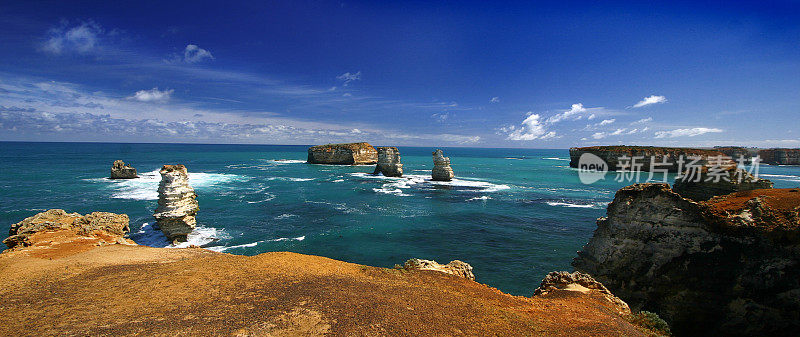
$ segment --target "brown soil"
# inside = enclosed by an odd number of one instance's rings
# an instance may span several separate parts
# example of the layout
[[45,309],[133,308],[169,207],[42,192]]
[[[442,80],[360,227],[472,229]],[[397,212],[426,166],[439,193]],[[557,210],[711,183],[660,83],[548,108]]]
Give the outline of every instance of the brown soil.
[[641,336],[648,335],[616,313],[613,305],[598,294],[563,290],[532,298],[511,296],[477,282],[433,271],[410,271],[369,267],[320,257],[284,252],[267,253],[251,257],[217,253],[198,248],[168,249],[115,244],[98,246],[89,239],[74,240],[56,233],[46,233],[54,237],[37,240],[40,244],[0,254],[0,336],[77,335],[170,335],[299,336],[326,335],[343,336],[417,335],[524,336]]

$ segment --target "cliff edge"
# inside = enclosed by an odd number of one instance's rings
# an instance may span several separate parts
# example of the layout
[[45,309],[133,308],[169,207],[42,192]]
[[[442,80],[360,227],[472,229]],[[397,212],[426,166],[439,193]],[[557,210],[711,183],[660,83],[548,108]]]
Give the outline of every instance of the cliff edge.
[[573,261],[573,265],[577,270],[590,274],[636,310],[646,310],[656,312],[667,321],[677,336],[721,335],[730,336],[793,336],[800,327],[800,189],[757,189],[715,197],[703,202],[695,202],[676,193],[666,184],[636,184],[619,190],[607,210],[607,216],[599,219],[593,237]]
[[[340,336],[421,336],[425,335],[512,336],[648,336],[651,332],[629,322],[631,318],[602,291],[602,285],[572,286],[573,279],[557,278],[558,282],[542,282],[547,289],[532,297],[512,296],[466,278],[437,271],[376,268],[314,256],[283,252],[274,252],[251,256],[230,255],[197,248],[173,249],[133,245],[121,236],[127,229],[127,216],[107,212],[98,223],[96,214],[84,216],[53,210],[24,220],[19,228],[34,236],[27,246],[18,245],[0,254],[1,299],[0,334],[18,336],[115,335]],[[574,282],[583,282],[584,277],[575,277]],[[53,225],[35,227],[46,221]]]

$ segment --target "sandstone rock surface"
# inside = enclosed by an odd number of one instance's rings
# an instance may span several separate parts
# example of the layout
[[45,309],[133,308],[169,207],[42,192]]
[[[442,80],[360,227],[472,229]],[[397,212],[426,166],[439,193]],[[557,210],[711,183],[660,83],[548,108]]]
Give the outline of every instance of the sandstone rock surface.
[[[635,156],[644,158],[636,160],[636,164],[642,164],[641,171],[666,170],[669,172],[678,172],[679,167],[678,160],[682,156],[688,161],[688,157],[695,156],[700,158],[696,165],[704,165],[714,161],[717,157],[722,156],[727,164],[734,164],[730,157],[719,151],[703,149],[683,148],[675,148],[644,146],[594,146],[590,147],[578,147],[570,148],[570,167],[577,168],[580,157],[585,153],[590,153],[599,157],[608,164],[608,168],[611,172],[617,170],[625,162],[620,159],[626,156],[630,158]],[[653,161],[657,164],[651,167],[651,161]],[[666,163],[663,165],[658,165],[661,163]]]
[[766,164],[777,165],[800,165],[800,149],[790,149],[777,148],[773,149],[769,149],[759,150],[758,154],[762,162]]
[[575,291],[584,293],[591,292],[595,292],[600,294],[617,308],[619,314],[631,314],[631,311],[627,303],[615,296],[601,283],[597,281],[589,275],[578,271],[570,273],[565,271],[549,272],[534,293],[534,296],[543,296],[554,291],[559,290]]
[[196,220],[195,216],[199,209],[197,200],[197,196],[193,189],[189,184],[189,178],[187,170],[184,165],[164,165],[160,171],[162,178],[158,190],[159,197],[158,202],[158,206],[153,215],[160,229],[171,242],[186,242],[187,236],[196,227]]
[[110,173],[110,179],[132,179],[138,177],[136,169],[126,164],[121,160],[116,160],[113,164]]
[[129,220],[127,215],[102,212],[95,212],[84,215],[76,213],[68,213],[61,209],[52,209],[27,218],[18,223],[11,225],[9,236],[3,242],[10,249],[19,249],[31,246],[46,247],[53,243],[55,237],[65,238],[64,242],[72,242],[78,240],[89,240],[93,244],[112,244],[117,243],[134,244],[123,236],[129,231]]
[[454,173],[450,165],[450,161],[449,157],[444,157],[442,149],[436,149],[432,154],[433,158],[434,166],[432,170],[432,180],[437,181],[451,181],[454,177]]
[[387,177],[401,177],[403,174],[403,164],[401,163],[401,159],[399,151],[396,147],[378,147],[376,148],[378,155],[378,161],[373,175],[382,174]]
[[328,144],[315,146],[308,148],[308,157],[307,162],[313,164],[357,165],[369,165],[377,163],[378,155],[377,150],[365,141],[360,143]]
[[734,165],[724,167],[710,167],[706,166],[699,170],[696,175],[684,175],[685,179],[681,178],[676,178],[672,190],[684,197],[697,201],[704,201],[716,196],[725,195],[736,192],[749,190],[762,189],[769,189],[773,187],[773,183],[769,180],[756,178],[745,170],[738,168]]
[[410,259],[405,262],[403,268],[407,270],[430,270],[444,273],[454,275],[468,279],[473,280],[475,279],[473,272],[472,273],[473,267],[467,263],[458,260],[454,260],[445,265],[440,264],[432,260],[426,260],[414,258],[415,259]]
[[643,309],[657,313],[669,323],[676,335],[790,336],[800,328],[800,189],[770,189],[745,191],[713,198],[705,202],[695,202],[672,191],[667,184],[637,184],[620,189],[607,210],[607,217],[598,219],[596,232],[572,263],[577,270],[590,274],[636,310]]

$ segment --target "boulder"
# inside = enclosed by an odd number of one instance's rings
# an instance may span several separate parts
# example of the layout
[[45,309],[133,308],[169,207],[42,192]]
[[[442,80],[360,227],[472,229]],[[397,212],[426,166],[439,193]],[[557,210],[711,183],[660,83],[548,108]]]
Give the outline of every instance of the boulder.
[[51,244],[56,236],[52,235],[45,237],[44,233],[59,233],[58,238],[68,241],[78,237],[91,238],[93,244],[105,243],[110,244],[119,243],[134,244],[123,236],[129,232],[129,219],[127,215],[104,212],[95,212],[84,215],[76,213],[68,213],[61,209],[52,209],[27,218],[18,223],[11,225],[9,236],[3,242],[10,249],[17,249],[39,244]]
[[378,161],[373,175],[382,174],[387,177],[401,177],[403,174],[403,164],[401,163],[401,159],[399,151],[396,147],[378,147],[376,148],[378,155]]
[[311,164],[355,165],[367,165],[376,164],[378,155],[376,149],[366,142],[359,143],[328,144],[315,146],[308,148],[308,157],[307,162]]
[[126,164],[121,160],[116,160],[113,164],[110,173],[110,179],[129,179],[138,178],[136,169]]
[[597,281],[589,275],[578,271],[571,273],[564,271],[555,271],[549,273],[542,281],[540,285],[534,292],[534,296],[545,296],[551,292],[560,290],[573,291],[584,293],[594,292],[599,294],[608,301],[616,308],[618,313],[624,315],[630,315],[631,311],[627,303],[615,296],[601,283]]
[[437,149],[432,153],[433,158],[434,166],[432,170],[432,180],[437,181],[451,181],[454,177],[454,173],[450,165],[450,160],[448,157],[444,157],[443,150]]
[[607,210],[607,216],[597,220],[597,228],[589,242],[572,262],[578,271],[590,274],[637,311],[644,310],[655,312],[669,323],[676,335],[775,336],[789,336],[800,329],[800,206],[800,189],[767,189],[743,191],[713,198],[703,202],[695,202],[676,193],[666,184],[636,184],[619,190]]
[[407,270],[430,270],[449,274],[473,280],[475,279],[472,266],[459,260],[454,260],[445,265],[440,264],[432,260],[425,260],[414,258],[406,261],[404,264],[403,268]]
[[773,187],[773,183],[769,180],[757,178],[735,165],[723,167],[714,167],[704,166],[693,175],[687,174],[682,177],[676,177],[672,190],[686,198],[696,201],[704,201],[710,199],[715,196],[725,195],[736,192],[749,190],[762,189],[769,189]]
[[164,165],[160,171],[161,179],[158,190],[159,195],[158,206],[153,215],[159,228],[171,242],[185,242],[189,233],[195,228],[196,224],[195,216],[199,209],[198,203],[196,199],[197,195],[189,184],[189,178],[187,170],[184,165]]

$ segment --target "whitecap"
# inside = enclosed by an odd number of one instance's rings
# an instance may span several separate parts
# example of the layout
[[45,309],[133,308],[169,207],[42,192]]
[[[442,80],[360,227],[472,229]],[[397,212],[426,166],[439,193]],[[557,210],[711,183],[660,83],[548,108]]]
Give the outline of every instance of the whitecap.
[[491,200],[492,198],[488,196],[483,196],[479,197],[474,197],[467,200],[468,201],[482,201]]
[[277,219],[284,219],[289,218],[298,217],[298,215],[285,213],[286,214],[282,214],[274,218]]
[[303,164],[308,162],[306,160],[288,159],[271,159],[269,160],[264,160],[269,163],[281,165],[286,164]]
[[[140,173],[139,178],[131,179],[115,179],[101,178],[83,179],[87,181],[107,183],[112,188],[116,190],[110,197],[117,199],[144,200],[158,200],[158,185],[161,179],[159,170],[155,170],[150,172]],[[250,177],[235,174],[219,173],[189,172],[189,182],[192,187],[196,189],[203,189],[216,187],[218,185],[224,184],[236,181],[249,181]]]
[[566,161],[570,161],[570,159],[554,157],[546,157],[541,159],[547,160],[551,160]]
[[274,194],[270,193],[265,193],[266,198],[261,200],[251,201],[245,201],[248,203],[252,204],[257,203],[261,203],[270,201],[274,199],[275,199],[276,196]]
[[280,238],[268,240],[267,241],[271,242],[290,241],[303,241],[305,238],[305,236],[299,236],[301,237],[287,238]]
[[601,208],[607,204],[603,202],[595,202],[587,204],[583,203],[576,203],[556,201],[547,201],[546,204],[553,206],[563,207],[570,208]]
[[161,231],[156,229],[149,223],[144,223],[139,231],[130,236],[137,244],[152,247],[181,248],[185,248],[193,245],[201,247],[222,239],[228,239],[230,238],[223,230],[215,228],[201,226],[197,226],[187,237],[187,241],[174,245],[170,243]]
[[258,241],[254,242],[245,244],[230,246],[220,246],[208,247],[207,249],[218,252],[222,252],[226,251],[230,249],[241,248],[254,247],[260,243],[265,241]]

